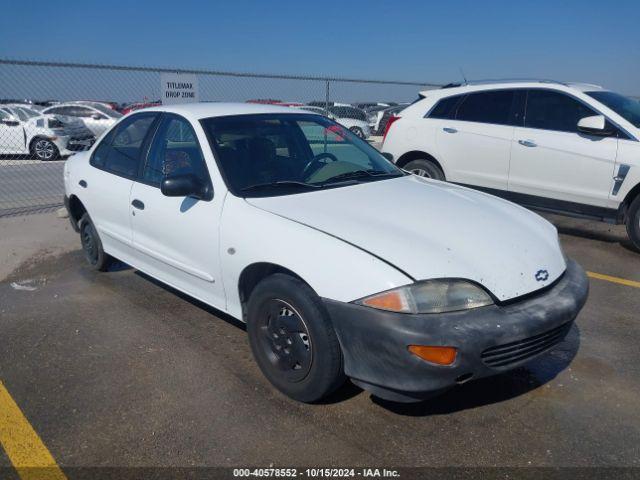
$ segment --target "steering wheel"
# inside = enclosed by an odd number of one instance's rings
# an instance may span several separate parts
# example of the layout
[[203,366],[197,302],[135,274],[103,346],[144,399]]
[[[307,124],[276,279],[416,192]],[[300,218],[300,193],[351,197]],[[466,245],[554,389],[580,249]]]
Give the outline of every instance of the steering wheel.
[[338,158],[334,154],[327,152],[322,152],[314,157],[304,169],[302,173],[302,178],[306,179],[322,167],[323,164],[320,160],[327,158],[334,162],[338,162]]

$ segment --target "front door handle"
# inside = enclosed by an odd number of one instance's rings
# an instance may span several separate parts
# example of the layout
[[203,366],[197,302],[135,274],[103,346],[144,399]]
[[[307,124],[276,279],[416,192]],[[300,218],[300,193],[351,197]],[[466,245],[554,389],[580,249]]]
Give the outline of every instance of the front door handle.
[[443,130],[444,132],[449,133],[457,133],[457,129],[448,127],[444,127]]
[[135,208],[140,210],[144,210],[145,206],[143,202],[137,199],[134,199],[131,203],[131,205]]
[[536,147],[537,145],[536,143],[530,140],[518,140],[518,143],[526,147]]

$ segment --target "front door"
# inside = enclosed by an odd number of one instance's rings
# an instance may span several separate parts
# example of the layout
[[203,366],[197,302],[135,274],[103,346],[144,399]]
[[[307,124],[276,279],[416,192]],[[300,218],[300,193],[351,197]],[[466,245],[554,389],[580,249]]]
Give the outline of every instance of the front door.
[[211,185],[211,180],[197,136],[189,121],[177,115],[164,114],[149,151],[141,178],[132,188],[130,205],[133,230],[133,242],[139,268],[166,283],[220,309],[226,308],[219,261],[219,223],[224,197],[214,195],[212,200],[203,200],[190,197],[169,197],[162,194],[160,187],[162,179],[167,176],[189,174],[195,175],[201,183]]
[[524,202],[535,204],[542,201],[534,197],[543,197],[570,203],[563,205],[563,209],[569,208],[571,203],[603,207],[607,206],[609,194],[612,188],[618,140],[615,136],[604,137],[584,134],[578,131],[577,124],[581,118],[600,114],[578,100],[562,92],[545,89],[528,90],[524,123],[524,127],[517,127],[514,134],[509,180],[509,191],[532,196],[531,200]]

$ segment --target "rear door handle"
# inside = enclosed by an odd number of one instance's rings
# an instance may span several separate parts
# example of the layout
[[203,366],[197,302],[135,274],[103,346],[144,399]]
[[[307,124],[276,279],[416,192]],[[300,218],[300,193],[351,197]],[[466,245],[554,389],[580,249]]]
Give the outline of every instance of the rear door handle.
[[143,202],[137,199],[134,199],[131,203],[131,205],[135,208],[140,210],[144,210],[145,206]]
[[84,188],[87,188],[88,185],[86,181],[84,180],[80,180],[79,183],[80,186]]
[[448,127],[444,127],[443,130],[444,132],[451,133],[457,133],[457,129]]
[[537,145],[536,143],[530,140],[518,140],[518,143],[526,147],[536,147]]

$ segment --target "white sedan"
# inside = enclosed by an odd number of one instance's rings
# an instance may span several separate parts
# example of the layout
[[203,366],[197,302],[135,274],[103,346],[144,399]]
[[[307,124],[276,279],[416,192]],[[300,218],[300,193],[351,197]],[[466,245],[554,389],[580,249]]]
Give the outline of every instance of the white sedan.
[[219,103],[156,107],[126,116],[89,151],[74,156],[64,165],[65,201],[90,266],[105,272],[114,257],[193,297],[246,323],[250,345],[259,367],[274,386],[292,398],[306,402],[318,401],[340,386],[346,377],[379,397],[399,401],[416,401],[465,381],[510,370],[553,347],[564,338],[587,297],[588,285],[583,269],[563,255],[555,228],[536,214],[489,195],[405,173],[347,129],[322,116],[275,106]]

